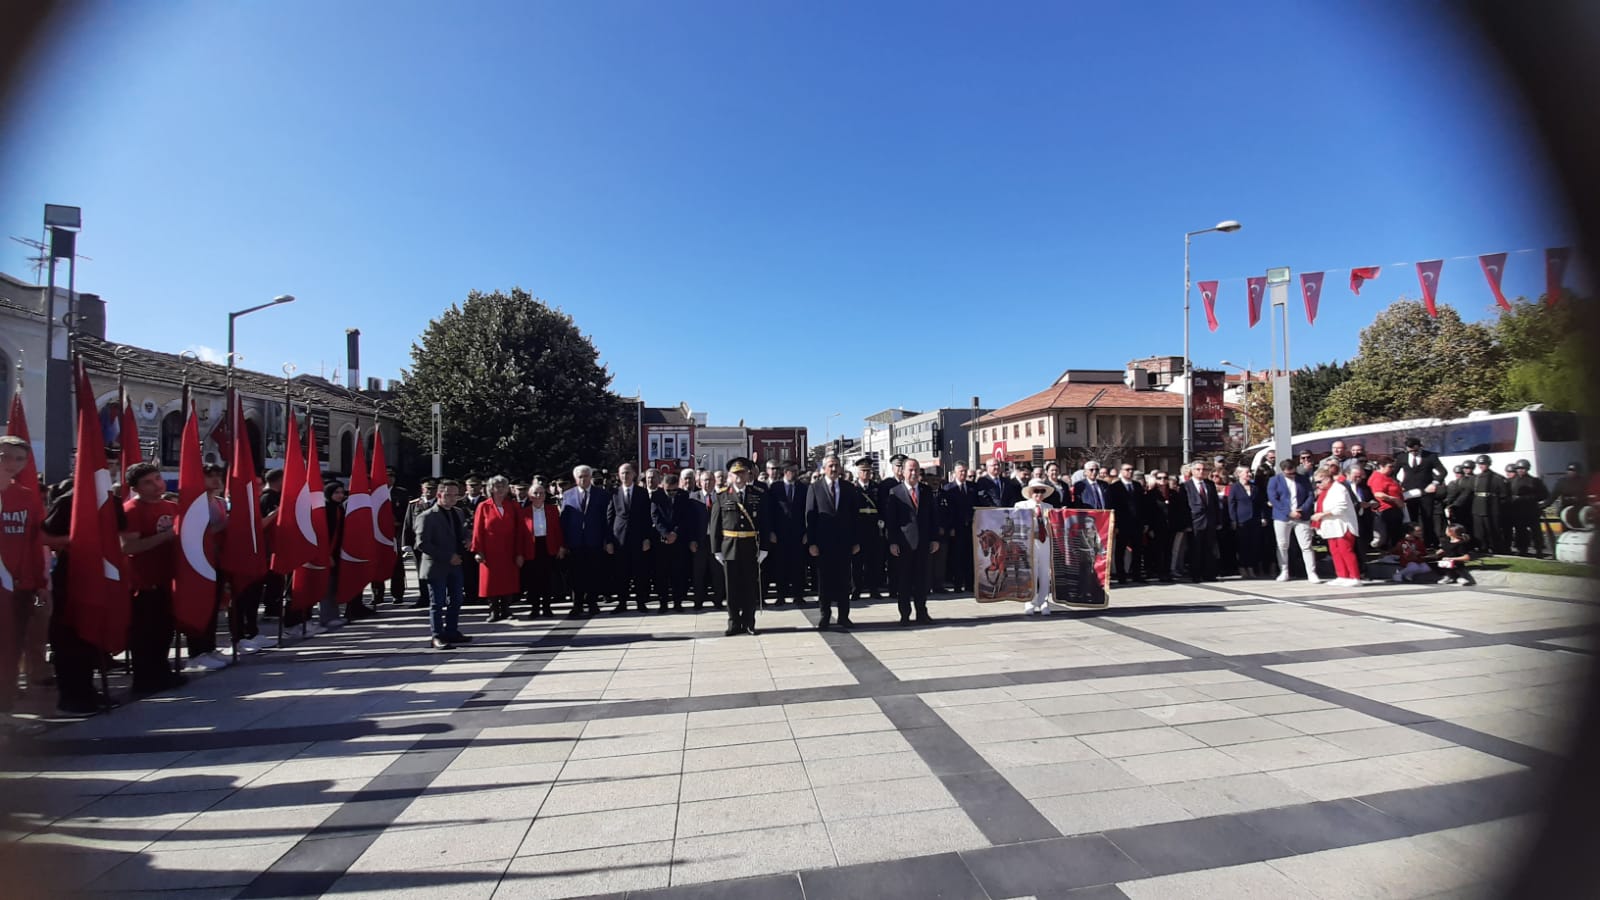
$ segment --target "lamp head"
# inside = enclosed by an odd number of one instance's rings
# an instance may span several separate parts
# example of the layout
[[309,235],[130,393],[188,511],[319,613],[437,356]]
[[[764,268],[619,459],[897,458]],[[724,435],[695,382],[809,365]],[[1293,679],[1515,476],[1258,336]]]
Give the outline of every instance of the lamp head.
[[277,304],[284,304],[294,302],[296,298],[292,295],[288,294],[283,294],[273,298],[272,303]]
[[1215,226],[1215,230],[1221,232],[1234,232],[1240,230],[1242,227],[1241,223],[1235,220],[1226,220],[1219,223]]

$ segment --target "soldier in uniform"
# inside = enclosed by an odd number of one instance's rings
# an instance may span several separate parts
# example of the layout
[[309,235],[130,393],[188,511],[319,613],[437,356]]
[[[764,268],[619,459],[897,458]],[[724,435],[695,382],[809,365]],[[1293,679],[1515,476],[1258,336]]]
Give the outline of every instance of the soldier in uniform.
[[755,615],[762,597],[761,561],[768,554],[760,548],[760,514],[762,494],[746,482],[754,465],[747,458],[739,457],[728,462],[729,486],[715,496],[708,526],[708,538],[715,551],[716,560],[724,567],[729,623],[724,635],[756,634]]
[[853,580],[852,600],[882,596],[884,559],[886,555],[882,516],[878,500],[878,482],[872,478],[873,459],[863,456],[856,461],[856,484],[860,495],[857,536],[862,550],[852,558]]
[[1467,493],[1463,498],[1472,518],[1471,534],[1483,549],[1503,554],[1508,551],[1502,541],[1501,524],[1509,494],[1505,477],[1492,470],[1490,457],[1485,454],[1476,458],[1476,472],[1465,477]]
[[1509,480],[1508,487],[1511,497],[1511,511],[1510,515],[1514,544],[1518,555],[1528,555],[1531,544],[1534,554],[1540,558],[1544,557],[1545,547],[1543,529],[1540,521],[1543,509],[1551,496],[1542,479],[1530,475],[1530,464],[1525,458],[1515,463],[1515,476]]

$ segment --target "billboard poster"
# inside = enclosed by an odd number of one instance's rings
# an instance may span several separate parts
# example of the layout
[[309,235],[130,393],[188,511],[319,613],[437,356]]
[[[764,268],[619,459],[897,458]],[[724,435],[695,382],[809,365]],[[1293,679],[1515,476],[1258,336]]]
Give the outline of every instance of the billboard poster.
[[1193,374],[1192,399],[1193,406],[1192,419],[1192,439],[1194,451],[1198,454],[1209,454],[1220,453],[1225,449],[1226,439],[1224,428],[1226,412],[1224,398],[1224,373],[1219,371],[1207,371],[1195,370]]
[[1033,512],[1027,509],[979,508],[974,510],[974,598],[980,602],[1013,601],[1025,602],[1034,598],[1034,578],[1030,531],[1033,523]]
[[1088,608],[1105,608],[1109,606],[1110,555],[1114,546],[1114,510],[1052,509],[1047,514],[1052,533],[1052,600],[1063,605]]

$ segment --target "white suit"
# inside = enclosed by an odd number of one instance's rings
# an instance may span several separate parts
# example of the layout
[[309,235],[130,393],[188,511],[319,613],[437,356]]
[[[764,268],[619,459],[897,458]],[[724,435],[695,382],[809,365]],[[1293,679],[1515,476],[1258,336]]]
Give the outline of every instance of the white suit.
[[[1024,613],[1049,615],[1050,611],[1050,591],[1052,562],[1048,528],[1046,523],[1046,537],[1043,541],[1037,538],[1037,529],[1031,530],[1032,564],[1034,579],[1034,598],[1025,605]],[[1014,503],[1014,509],[1049,510],[1053,505],[1041,500],[1026,499]]]

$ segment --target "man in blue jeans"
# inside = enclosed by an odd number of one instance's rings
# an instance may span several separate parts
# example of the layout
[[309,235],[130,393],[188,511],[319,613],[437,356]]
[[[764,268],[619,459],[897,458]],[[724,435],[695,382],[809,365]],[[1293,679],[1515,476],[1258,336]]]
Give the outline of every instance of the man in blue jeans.
[[418,516],[416,550],[420,556],[419,578],[428,585],[432,646],[436,649],[454,649],[455,644],[472,640],[459,631],[458,621],[463,595],[462,565],[466,550],[467,527],[462,514],[455,506],[461,495],[461,485],[453,480],[443,480],[438,485],[437,502]]

